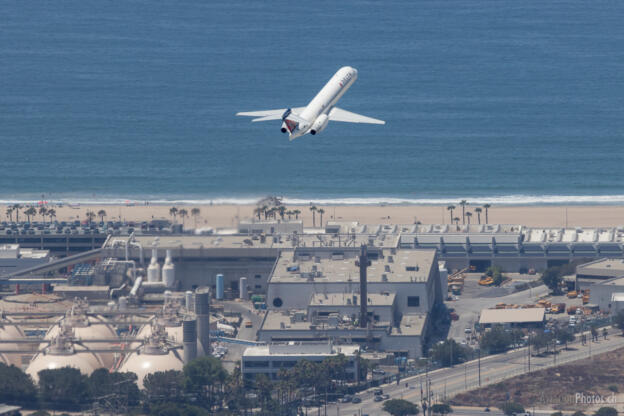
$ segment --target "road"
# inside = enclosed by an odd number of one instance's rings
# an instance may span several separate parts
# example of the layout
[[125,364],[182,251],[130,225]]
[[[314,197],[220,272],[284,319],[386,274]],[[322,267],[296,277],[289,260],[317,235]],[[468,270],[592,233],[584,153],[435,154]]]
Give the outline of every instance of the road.
[[[248,328],[243,324],[239,329],[236,338],[241,339],[255,341],[257,332],[262,322],[265,313],[255,310],[252,303],[248,301],[221,301],[224,307],[224,312],[229,312],[240,313],[244,322],[247,321],[252,321],[252,327]],[[227,344],[228,352],[222,361],[225,368],[231,372],[239,363],[243,353],[247,346],[234,344]]]
[[[400,381],[399,385],[395,383],[382,386],[383,392],[390,395],[390,398],[400,398],[417,403],[427,395],[426,380],[430,381],[430,395],[434,402],[449,398],[458,393],[474,389],[479,387],[479,360],[475,360],[450,368],[439,369],[428,373],[410,377]],[[620,336],[619,331],[611,330],[607,340],[601,339],[583,346],[578,341],[570,344],[568,350],[559,350],[558,354],[551,354],[543,357],[531,356],[530,361],[531,371],[538,370],[582,359],[586,359],[594,355],[613,350],[624,346],[624,337]],[[480,360],[480,377],[482,386],[492,384],[511,377],[526,373],[528,369],[528,355],[526,347],[501,354],[489,356]],[[382,402],[373,402],[373,394],[371,389],[357,395],[363,400],[358,404],[333,404],[329,407],[332,411],[327,414],[350,415],[368,414],[373,415],[383,414],[381,408]]]

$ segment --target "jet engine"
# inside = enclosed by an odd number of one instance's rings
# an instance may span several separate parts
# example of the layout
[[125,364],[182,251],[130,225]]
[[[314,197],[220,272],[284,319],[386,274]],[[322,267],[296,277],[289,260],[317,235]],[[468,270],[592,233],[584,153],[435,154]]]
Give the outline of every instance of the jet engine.
[[310,130],[310,134],[314,135],[323,131],[326,127],[328,123],[329,119],[327,114],[320,114],[314,122]]

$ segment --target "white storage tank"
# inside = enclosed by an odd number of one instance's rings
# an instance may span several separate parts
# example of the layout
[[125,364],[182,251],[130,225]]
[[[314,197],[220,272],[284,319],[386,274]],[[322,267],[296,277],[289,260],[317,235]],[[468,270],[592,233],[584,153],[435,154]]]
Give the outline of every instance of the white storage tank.
[[167,347],[167,337],[163,327],[155,327],[153,332],[145,343],[140,349],[140,353],[133,353],[129,355],[118,371],[121,372],[132,372],[136,374],[138,379],[137,384],[141,390],[143,387],[143,382],[146,375],[159,371],[176,370],[181,371],[184,365],[182,351],[173,350]]
[[162,269],[162,278],[164,283],[167,288],[173,288],[175,284],[175,267],[172,261],[171,254],[171,250],[168,249],[166,252],[166,259]]
[[83,346],[72,344],[70,340],[61,335],[54,339],[50,346],[46,348],[46,354],[40,353],[36,355],[26,369],[26,373],[30,375],[36,384],[38,381],[38,373],[43,370],[48,369],[56,369],[66,367],[70,367],[78,369],[81,373],[88,376],[94,371],[99,368],[105,367],[97,354],[91,352]]
[[[100,316],[88,316],[86,313],[88,306],[87,302],[78,301],[72,306],[71,310],[48,330],[44,338],[47,340],[52,340],[64,333],[68,337],[71,333],[77,340],[85,341],[81,343],[88,349],[102,349],[111,348],[117,343],[118,335],[111,325],[107,323],[106,319]],[[97,353],[99,359],[107,369],[111,369],[116,361],[119,360],[119,353]],[[112,339],[111,343],[98,342],[88,343],[89,339]]]
[[153,247],[152,252],[152,257],[149,265],[147,269],[147,281],[153,283],[160,281],[160,265],[158,264],[158,260],[157,249]]
[[239,280],[239,295],[240,299],[247,300],[248,291],[247,284],[247,278],[242,276]]

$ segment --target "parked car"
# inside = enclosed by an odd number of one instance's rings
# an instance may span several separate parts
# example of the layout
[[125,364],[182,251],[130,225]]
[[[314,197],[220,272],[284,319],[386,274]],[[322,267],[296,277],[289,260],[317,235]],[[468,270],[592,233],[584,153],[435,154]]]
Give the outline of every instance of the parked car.
[[353,398],[351,402],[355,404],[361,403],[362,402],[361,398],[360,398],[356,396],[354,397]]

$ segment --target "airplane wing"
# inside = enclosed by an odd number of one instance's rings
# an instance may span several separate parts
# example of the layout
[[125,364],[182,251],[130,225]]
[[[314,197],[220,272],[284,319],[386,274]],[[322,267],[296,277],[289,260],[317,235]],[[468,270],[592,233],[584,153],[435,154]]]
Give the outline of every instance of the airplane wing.
[[[239,112],[235,114],[238,116],[243,116],[258,117],[253,119],[252,118],[252,122],[256,122],[274,120],[278,120],[282,119],[283,114],[288,110],[284,107],[283,109],[265,110],[261,111],[243,112]],[[299,113],[306,107],[300,107],[296,108],[291,109],[293,113]]]
[[347,111],[337,107],[334,107],[329,114],[329,120],[334,121],[343,122],[358,123],[379,124],[383,125],[386,121],[376,119],[371,117],[364,116],[359,114]]

